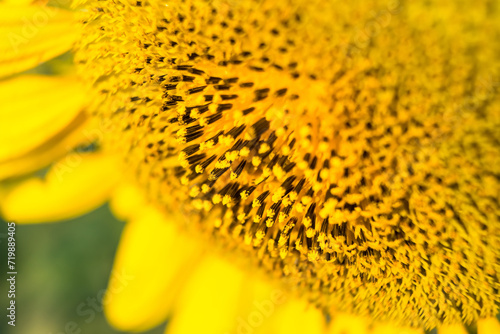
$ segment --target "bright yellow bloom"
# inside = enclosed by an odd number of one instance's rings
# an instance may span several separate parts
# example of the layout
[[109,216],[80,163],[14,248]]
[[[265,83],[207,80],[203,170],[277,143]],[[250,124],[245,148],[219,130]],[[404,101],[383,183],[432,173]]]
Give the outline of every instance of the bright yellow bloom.
[[[144,330],[162,322],[168,315],[173,314],[167,333],[224,332],[301,333],[417,333],[437,327],[440,333],[465,333],[464,326],[477,325],[480,334],[500,332],[499,323],[494,319],[500,300],[500,99],[496,90],[500,76],[500,9],[496,3],[485,1],[400,2],[396,1],[347,2],[310,0],[116,1],[80,0],[74,5],[80,34],[74,34],[69,12],[41,7],[10,7],[3,11],[12,37],[5,60],[0,57],[0,74],[7,76],[54,56],[52,47],[76,40],[75,61],[83,86],[76,84],[76,78],[16,77],[0,82],[0,93],[8,103],[2,140],[14,143],[0,150],[0,177],[9,178],[30,173],[61,157],[44,179],[10,182],[1,208],[8,219],[27,222],[59,220],[88,211],[109,198],[114,212],[128,222],[115,263],[115,272],[124,271],[135,278],[125,286],[112,277],[105,306],[109,321],[122,330]],[[50,20],[27,39],[21,18],[49,10]],[[83,154],[69,150],[89,142],[100,145],[96,152]],[[267,282],[286,290],[291,299],[283,304]],[[237,264],[238,270],[216,257],[220,253]],[[44,37],[60,30],[55,39]],[[257,307],[261,318],[252,315]]]

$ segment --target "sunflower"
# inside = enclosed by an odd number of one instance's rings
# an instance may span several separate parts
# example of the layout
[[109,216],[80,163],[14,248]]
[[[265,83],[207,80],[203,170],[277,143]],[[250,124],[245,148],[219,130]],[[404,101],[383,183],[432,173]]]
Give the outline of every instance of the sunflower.
[[[166,333],[418,333],[437,328],[439,333],[466,333],[466,327],[477,327],[479,334],[500,333],[500,325],[496,319],[500,300],[500,99],[496,90],[500,76],[500,9],[497,1],[407,1],[199,0],[79,0],[71,4],[1,4],[2,55],[0,59],[2,110],[0,165],[2,213],[6,219],[27,223],[61,220],[83,214],[109,200],[116,215],[127,221],[104,302],[107,318],[117,329],[139,331],[153,327],[171,317]],[[21,73],[72,48],[75,67],[55,77]]]

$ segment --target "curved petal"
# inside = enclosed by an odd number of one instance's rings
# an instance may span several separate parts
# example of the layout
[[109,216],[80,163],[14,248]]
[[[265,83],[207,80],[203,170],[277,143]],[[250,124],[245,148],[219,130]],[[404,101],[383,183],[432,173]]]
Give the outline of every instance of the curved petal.
[[189,278],[181,294],[171,321],[167,326],[166,333],[171,334],[199,333],[210,334],[221,334],[232,332],[241,317],[238,313],[238,305],[242,291],[243,273],[230,264],[214,257],[210,257],[205,259]]
[[493,317],[488,318],[484,319],[479,319],[477,324],[478,330],[478,334],[485,334],[500,333],[500,322],[497,318]]
[[0,4],[0,35],[4,37],[0,41],[0,78],[24,71],[37,66],[37,65],[69,50],[79,35],[79,25],[71,12],[49,6]]
[[101,153],[85,154],[74,153],[65,157],[53,166],[47,175],[45,180],[35,177],[28,179],[17,186],[6,195],[1,205],[2,214],[6,219],[20,223],[30,223],[56,221],[73,218],[96,208],[102,204],[109,198],[111,191],[120,178],[119,166],[115,157],[105,155]]
[[146,200],[141,192],[139,188],[132,184],[128,183],[121,183],[114,191],[110,201],[110,208],[114,215],[120,219],[125,220],[131,220],[138,216],[140,216],[144,208],[148,207],[147,206]]
[[62,157],[72,150],[79,146],[91,143],[90,137],[87,136],[91,128],[88,126],[90,122],[85,114],[82,113],[77,116],[73,122],[62,131],[53,137],[48,141],[39,146],[32,151],[20,157],[4,161],[0,161],[0,180],[26,175],[41,169],[49,165]]
[[0,146],[0,162],[26,155],[44,143],[55,137],[62,132],[81,123],[81,112],[85,96],[84,92],[76,77],[58,77],[26,75],[0,82],[0,100],[2,104],[0,111],[0,141],[9,144]]
[[112,273],[120,273],[131,278],[124,285],[119,275],[111,275],[104,306],[106,316],[111,325],[122,331],[141,331],[149,329],[163,322],[171,311],[173,303],[184,278],[188,274],[199,257],[199,248],[176,230],[175,225],[155,209],[150,207],[145,209],[125,226],[115,260]]

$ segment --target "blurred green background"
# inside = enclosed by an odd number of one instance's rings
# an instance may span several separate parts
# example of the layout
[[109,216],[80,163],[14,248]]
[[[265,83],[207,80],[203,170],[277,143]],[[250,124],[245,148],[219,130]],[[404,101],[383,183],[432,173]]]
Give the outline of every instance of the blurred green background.
[[[106,205],[93,212],[73,220],[59,223],[27,225],[16,224],[16,267],[17,271],[16,292],[16,327],[7,325],[6,310],[8,303],[5,275],[7,271],[7,224],[1,220],[0,233],[2,292],[1,300],[2,318],[0,325],[0,334],[69,334],[65,327],[71,321],[75,322],[81,331],[75,330],[73,334],[99,334],[124,333],[113,330],[107,323],[102,312],[95,312],[95,318],[88,323],[89,315],[79,316],[76,311],[80,304],[87,303],[87,298],[96,298],[100,291],[106,288],[108,278],[111,271],[114,256],[124,224],[113,217]],[[160,326],[146,334],[162,334],[165,326]],[[93,309],[87,305],[83,310]]]

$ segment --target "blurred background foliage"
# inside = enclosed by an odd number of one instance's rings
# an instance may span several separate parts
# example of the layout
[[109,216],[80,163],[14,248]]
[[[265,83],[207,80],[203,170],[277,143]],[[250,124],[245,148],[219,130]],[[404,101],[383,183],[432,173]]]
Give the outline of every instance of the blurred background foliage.
[[[123,333],[114,330],[108,325],[102,312],[95,312],[95,318],[87,323],[89,315],[79,315],[76,310],[80,304],[87,303],[87,298],[98,298],[99,292],[106,288],[120,236],[124,223],[116,220],[106,205],[86,215],[66,222],[28,225],[16,224],[16,267],[17,271],[16,292],[16,327],[8,326],[5,314],[8,303],[6,289],[2,289],[1,305],[3,317],[0,326],[0,334],[104,334]],[[0,229],[0,240],[2,277],[7,271],[6,255],[7,251],[7,224],[1,220]],[[67,331],[65,327],[70,322],[76,323],[81,332],[71,330]],[[146,334],[162,334],[165,326],[160,326]],[[7,287],[4,277],[2,287]],[[84,310],[93,309],[87,305]],[[151,305],[151,307],[161,307],[161,305]]]

